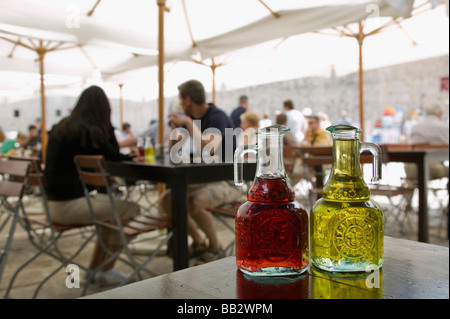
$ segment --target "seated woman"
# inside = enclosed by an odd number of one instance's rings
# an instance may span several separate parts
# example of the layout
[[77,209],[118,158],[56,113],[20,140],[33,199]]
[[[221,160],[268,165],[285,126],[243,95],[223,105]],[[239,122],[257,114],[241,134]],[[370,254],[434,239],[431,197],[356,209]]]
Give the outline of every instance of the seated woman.
[[[81,94],[75,107],[70,115],[54,126],[49,136],[45,172],[50,213],[54,222],[63,225],[87,225],[92,223],[91,215],[74,162],[74,156],[78,154],[87,155],[103,155],[109,161],[131,160],[129,156],[121,154],[114,133],[113,127],[110,121],[111,111],[109,102],[103,90],[95,86],[91,86]],[[101,284],[111,285],[120,283],[127,276],[115,270],[113,260],[100,270],[96,279]],[[100,220],[108,221],[114,219],[110,203],[105,194],[98,194],[93,202],[94,210]],[[117,207],[122,219],[127,219],[137,215],[140,207],[135,203],[116,200]],[[105,228],[102,232],[104,242],[108,245],[111,251],[117,251],[122,247],[119,233]],[[101,247],[97,240],[91,259],[89,269],[95,269],[105,261],[109,256]]]
[[240,118],[241,120],[240,128],[244,131],[238,136],[237,144],[238,146],[245,145],[256,144],[256,137],[255,132],[259,127],[259,121],[260,121],[259,117],[256,113],[250,112],[243,113]]
[[[237,142],[237,146],[256,144],[256,129],[258,131],[260,118],[256,113],[250,112],[245,112],[240,116],[241,122],[240,127],[243,131],[238,135]],[[253,154],[246,154],[246,160],[249,162],[256,162],[256,156]]]

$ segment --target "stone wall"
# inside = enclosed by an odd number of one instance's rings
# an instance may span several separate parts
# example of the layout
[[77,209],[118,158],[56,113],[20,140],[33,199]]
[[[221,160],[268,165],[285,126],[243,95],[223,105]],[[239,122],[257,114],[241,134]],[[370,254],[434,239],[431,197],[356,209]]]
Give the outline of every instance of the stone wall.
[[[28,125],[35,123],[36,119],[41,117],[41,102],[39,97],[34,99],[24,100],[11,103],[7,103],[7,101],[0,102],[0,127],[5,131],[21,131],[26,133]],[[124,101],[124,121],[132,123],[133,127],[138,129],[147,127],[151,118],[155,118],[157,113],[156,105],[152,102],[146,102]],[[47,128],[49,129],[63,118],[68,115],[77,102],[77,97],[50,96],[46,98],[46,118]],[[110,99],[110,103],[112,110],[112,124],[118,127],[120,122],[119,99]],[[15,111],[19,111],[19,117],[14,117]],[[155,114],[154,116],[148,115]]]
[[[282,111],[282,101],[286,99],[292,99],[297,109],[302,110],[306,107],[311,108],[314,114],[320,111],[326,112],[333,123],[340,117],[341,110],[346,109],[354,120],[359,121],[359,96],[358,73],[353,73],[342,77],[320,77],[302,78],[250,87],[224,92],[217,92],[216,104],[229,113],[236,106],[239,95],[244,94],[248,95],[250,107],[253,111],[262,114],[267,111],[273,119],[275,111]],[[440,90],[441,77],[449,77],[449,55],[435,58],[365,71],[364,76],[364,112],[365,120],[370,124],[374,121],[382,118],[384,107],[403,107],[405,115],[414,110],[422,109],[427,102],[436,100],[446,105],[446,116],[448,116],[448,106],[449,92]]]
[[[292,99],[297,109],[301,109],[308,107],[315,113],[322,111],[326,112],[333,123],[339,118],[340,110],[347,109],[351,117],[357,121],[359,116],[358,73],[355,73],[340,77],[308,77],[242,88],[234,90],[217,90],[216,104],[229,114],[237,106],[238,97],[242,94],[248,94],[251,109],[261,115],[267,111],[273,120],[276,111],[282,111],[282,101],[286,99]],[[384,107],[403,107],[404,114],[408,114],[413,110],[420,110],[428,101],[437,100],[446,105],[446,116],[448,116],[448,106],[449,92],[440,90],[440,78],[449,76],[449,57],[447,55],[419,61],[364,71],[364,114],[366,122],[365,129],[370,129],[375,121],[382,118]],[[40,116],[40,98],[8,104],[6,100],[0,102],[0,125],[5,130],[19,130],[26,131],[27,126]],[[131,123],[133,128],[139,131],[145,129],[150,121],[157,118],[158,110],[157,101],[143,102],[124,101],[124,120]],[[47,127],[49,128],[63,117],[67,115],[76,102],[76,97],[47,97]],[[111,98],[112,114],[113,125],[119,126],[119,101]],[[178,97],[169,97],[165,99],[166,113],[176,101]],[[21,115],[17,118],[13,117],[14,110],[18,110]],[[212,98],[210,92],[207,97]]]

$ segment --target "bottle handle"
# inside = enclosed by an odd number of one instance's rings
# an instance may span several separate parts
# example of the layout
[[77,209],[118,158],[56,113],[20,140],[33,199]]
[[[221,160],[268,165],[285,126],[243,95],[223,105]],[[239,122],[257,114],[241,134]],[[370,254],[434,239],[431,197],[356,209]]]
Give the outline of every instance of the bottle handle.
[[381,149],[377,144],[369,142],[362,142],[361,144],[360,153],[366,150],[370,151],[371,152],[373,156],[373,160],[372,175],[371,183],[376,183],[380,181],[382,176],[382,153]]
[[234,182],[236,186],[241,187],[243,184],[243,170],[244,156],[248,153],[252,153],[257,154],[256,148],[257,150],[257,148],[256,144],[253,144],[249,145],[243,145],[237,148],[234,155]]

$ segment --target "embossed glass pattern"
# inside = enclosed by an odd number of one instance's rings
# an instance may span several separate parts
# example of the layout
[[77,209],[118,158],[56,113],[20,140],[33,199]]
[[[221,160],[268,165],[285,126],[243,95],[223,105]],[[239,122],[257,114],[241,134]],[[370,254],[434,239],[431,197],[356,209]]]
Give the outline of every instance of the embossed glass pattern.
[[[370,192],[362,176],[359,159],[361,144],[366,148],[374,150],[374,165],[378,167],[379,147],[370,143],[359,143],[360,130],[353,127],[340,125],[328,128],[333,137],[333,152],[334,160],[329,179],[323,189],[322,198],[317,201],[311,210],[311,260],[314,266],[325,270],[341,272],[352,271],[365,271],[381,267],[383,260],[383,214],[379,206],[370,199]],[[377,167],[373,180],[379,179],[379,171]]]
[[[249,147],[238,148],[235,157],[235,165],[241,165],[241,159],[245,153],[251,151],[257,153],[257,167],[256,176],[248,192],[248,200],[239,209],[236,216],[236,262],[239,269],[247,274],[255,276],[273,276],[296,275],[305,271],[309,263],[308,248],[308,219],[307,212],[295,199],[294,191],[286,178],[283,160],[283,145],[282,138],[287,129],[283,126],[271,126],[257,131],[257,145]],[[243,173],[237,166],[236,171],[238,175]],[[237,183],[241,178],[237,176]]]

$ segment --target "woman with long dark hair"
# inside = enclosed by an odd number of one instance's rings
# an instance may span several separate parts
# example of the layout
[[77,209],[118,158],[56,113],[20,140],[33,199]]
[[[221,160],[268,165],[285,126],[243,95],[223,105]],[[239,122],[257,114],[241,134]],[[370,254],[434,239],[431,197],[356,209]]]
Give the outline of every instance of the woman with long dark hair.
[[[111,115],[111,110],[109,102],[103,90],[96,86],[91,86],[82,92],[71,114],[54,126],[49,135],[45,172],[47,183],[47,194],[49,201],[49,209],[53,222],[64,225],[81,224],[91,224],[92,220],[80,180],[74,162],[74,156],[78,154],[87,155],[103,155],[107,161],[131,160],[128,155],[123,155],[119,152],[119,148],[110,119]],[[114,260],[99,272],[97,278],[98,282],[106,284],[115,284],[120,282],[126,275],[114,270]],[[97,194],[93,204],[97,217],[102,220],[109,220],[113,218],[109,201],[101,194]],[[139,206],[135,203],[124,201],[117,201],[117,208],[123,219],[131,218],[139,213]],[[108,258],[108,254],[102,250],[97,240],[89,267],[93,270]],[[116,251],[121,248],[121,243],[117,232],[106,230],[102,232],[105,242],[109,244],[111,250]]]

